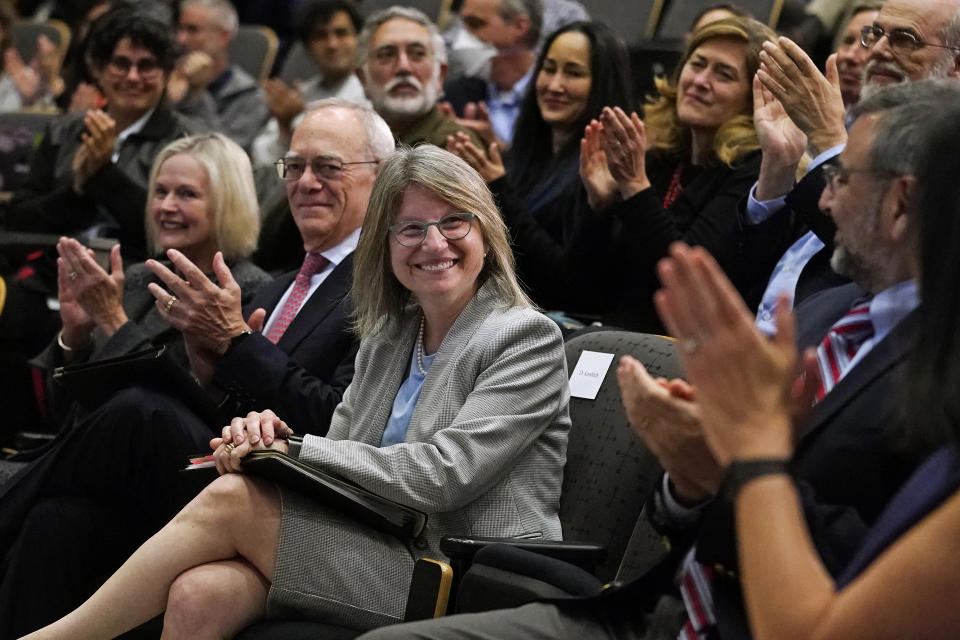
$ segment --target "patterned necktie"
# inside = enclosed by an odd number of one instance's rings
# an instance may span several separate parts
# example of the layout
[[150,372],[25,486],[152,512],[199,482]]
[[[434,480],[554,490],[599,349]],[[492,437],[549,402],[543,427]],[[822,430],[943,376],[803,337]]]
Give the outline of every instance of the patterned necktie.
[[273,343],[277,343],[298,313],[306,298],[309,291],[312,276],[323,271],[328,266],[329,262],[323,255],[308,253],[299,272],[295,278],[293,287],[279,314],[276,318],[266,337]]
[[835,324],[831,328],[817,349],[817,355],[821,379],[815,396],[818,403],[835,386],[846,372],[860,346],[868,339],[874,335],[874,328],[869,315],[870,300],[857,304]]
[[696,548],[692,548],[684,558],[681,571],[680,590],[687,614],[687,618],[678,636],[678,640],[698,640],[704,636],[715,623],[712,595],[710,584],[712,577],[712,572],[710,568],[699,563],[695,558]]

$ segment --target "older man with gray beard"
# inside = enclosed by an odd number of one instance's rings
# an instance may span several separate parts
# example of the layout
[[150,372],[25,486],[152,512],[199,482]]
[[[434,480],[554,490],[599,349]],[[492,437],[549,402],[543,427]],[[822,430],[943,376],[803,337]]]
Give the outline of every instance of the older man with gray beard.
[[[757,321],[761,329],[772,332],[773,307],[779,295],[786,293],[797,303],[819,289],[837,284],[842,279],[830,267],[835,227],[816,204],[824,185],[822,167],[840,155],[847,141],[846,118],[834,55],[828,60],[824,76],[798,46],[784,37],[764,45],[758,78],[768,99],[759,104],[754,116],[763,153],[760,175],[740,216],[749,233],[744,254],[744,266],[755,269],[776,263],[759,305]],[[960,0],[890,0],[883,5],[876,20],[861,31],[861,45],[868,50],[862,97],[868,97],[881,86],[930,78],[960,78]],[[794,184],[798,164],[805,149],[813,158],[802,181]],[[798,240],[795,219],[804,223]]]
[[359,37],[358,54],[358,72],[367,96],[378,113],[389,125],[398,142],[410,145],[425,142],[444,147],[447,136],[463,130],[479,145],[476,136],[439,112],[436,105],[447,69],[445,44],[435,25],[421,11],[407,7],[393,6],[369,16]]

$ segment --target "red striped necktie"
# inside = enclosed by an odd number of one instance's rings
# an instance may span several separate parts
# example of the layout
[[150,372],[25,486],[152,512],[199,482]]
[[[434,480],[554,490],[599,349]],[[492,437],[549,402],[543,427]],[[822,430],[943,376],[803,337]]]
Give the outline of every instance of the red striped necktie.
[[272,325],[267,335],[267,339],[276,344],[280,339],[298,313],[309,293],[312,276],[323,271],[330,262],[322,255],[308,253],[299,272],[295,278],[293,287],[279,314]]
[[849,368],[850,363],[863,343],[874,335],[874,328],[869,314],[870,300],[857,304],[830,329],[817,349],[817,355],[820,373],[820,382],[815,396],[818,402],[836,385]]

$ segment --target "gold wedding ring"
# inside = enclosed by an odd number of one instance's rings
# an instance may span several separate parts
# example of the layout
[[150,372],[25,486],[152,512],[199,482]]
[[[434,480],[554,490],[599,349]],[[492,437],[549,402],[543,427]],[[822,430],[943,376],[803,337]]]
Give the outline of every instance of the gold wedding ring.
[[165,306],[167,312],[170,312],[172,308],[177,301],[177,297],[175,296],[171,296],[167,302]]
[[229,454],[235,449],[235,445],[232,443],[228,443],[224,445],[225,453]]

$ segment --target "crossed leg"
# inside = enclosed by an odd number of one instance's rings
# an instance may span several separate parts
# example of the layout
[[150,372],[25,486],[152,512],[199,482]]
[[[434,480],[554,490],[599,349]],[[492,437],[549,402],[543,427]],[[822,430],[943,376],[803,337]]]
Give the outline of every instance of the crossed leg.
[[[165,638],[177,637],[173,633],[186,630],[189,637],[227,637],[264,613],[266,590],[272,580],[281,518],[280,492],[272,484],[237,474],[228,474],[217,479],[184,508],[173,520],[141,546],[108,581],[80,607],[58,621],[26,637],[30,640],[53,638],[90,639],[114,637],[167,610],[166,619],[172,626]],[[226,578],[233,582],[220,584]]]

